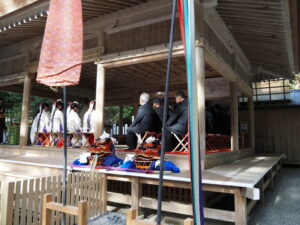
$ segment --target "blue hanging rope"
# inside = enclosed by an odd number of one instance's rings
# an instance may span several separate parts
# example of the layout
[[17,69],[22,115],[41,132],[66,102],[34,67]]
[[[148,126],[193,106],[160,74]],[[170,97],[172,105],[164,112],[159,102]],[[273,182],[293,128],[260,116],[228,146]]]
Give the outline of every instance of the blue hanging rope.
[[189,128],[190,140],[191,168],[191,172],[193,200],[193,204],[194,224],[198,225],[199,224],[204,225],[204,217],[203,202],[202,185],[201,164],[201,160],[199,144],[199,129],[197,105],[197,91],[196,72],[195,49],[195,15],[194,0],[184,0],[184,20],[186,52],[186,66],[187,70],[188,92],[189,100],[188,98],[189,108]]

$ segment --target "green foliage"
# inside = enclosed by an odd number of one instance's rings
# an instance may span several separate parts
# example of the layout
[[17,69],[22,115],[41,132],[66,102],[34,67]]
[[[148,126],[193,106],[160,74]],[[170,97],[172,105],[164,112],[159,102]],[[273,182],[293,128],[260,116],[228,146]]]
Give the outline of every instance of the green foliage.
[[[6,113],[7,122],[12,124],[13,123],[20,123],[21,119],[22,107],[22,99],[23,99],[21,94],[0,91],[0,98],[3,102]],[[118,106],[110,106],[105,108],[104,116],[105,120],[105,124],[110,124],[110,125],[119,123],[119,119],[120,107]],[[50,99],[32,96],[30,100],[30,120],[33,120],[36,113],[39,109],[40,102],[46,102],[52,104]],[[131,118],[134,112],[134,107],[129,105],[123,107],[123,123],[131,124]]]
[[[119,106],[107,106],[109,107],[105,107],[104,116],[105,120],[105,124],[111,125],[120,123],[119,122],[120,108]],[[128,125],[131,121],[131,118],[134,112],[134,107],[132,106],[124,106],[123,109],[123,123],[125,124],[127,123]]]
[[[6,113],[7,122],[12,123],[19,123],[21,119],[22,107],[22,100],[23,98],[21,94],[16,93],[6,92],[0,91],[0,100],[2,100]],[[50,103],[50,99],[32,96],[30,100],[30,119],[32,120],[35,114],[39,109],[39,106],[40,102],[46,102]]]

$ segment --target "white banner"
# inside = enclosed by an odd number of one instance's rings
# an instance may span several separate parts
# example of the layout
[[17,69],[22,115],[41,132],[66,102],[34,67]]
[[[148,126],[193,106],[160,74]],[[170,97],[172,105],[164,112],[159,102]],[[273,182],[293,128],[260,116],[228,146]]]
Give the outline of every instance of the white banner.
[[209,78],[205,79],[205,91],[206,99],[211,99],[218,98],[229,97],[230,95],[230,82],[222,77],[218,78]]

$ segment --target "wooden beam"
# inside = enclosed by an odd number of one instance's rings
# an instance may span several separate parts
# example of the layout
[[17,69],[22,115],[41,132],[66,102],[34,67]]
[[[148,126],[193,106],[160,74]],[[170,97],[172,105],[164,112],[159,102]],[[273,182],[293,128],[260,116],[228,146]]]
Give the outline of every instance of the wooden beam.
[[260,190],[257,188],[246,188],[244,196],[250,199],[255,200],[260,200]]
[[[96,63],[100,63],[101,64],[106,68],[111,68],[131,65],[136,64],[162,60],[162,59],[166,59],[168,55],[168,49],[166,45],[160,45],[158,46],[145,48],[145,49],[136,50],[128,51],[120,53],[108,55],[104,55],[98,59]],[[180,42],[175,42],[174,45],[173,53],[173,57],[179,57],[184,56],[184,51],[183,47]]]
[[20,72],[22,73],[13,74],[4,76],[0,76],[0,87],[13,85],[16,84],[23,83],[26,75],[27,75],[27,72]]
[[103,65],[102,64],[98,64],[97,67],[97,73],[96,92],[96,126],[95,137],[97,138],[103,133],[104,121],[104,111],[105,91],[105,69]]
[[29,129],[28,131],[29,125],[29,109],[30,105],[31,87],[32,79],[28,76],[26,76],[24,82],[23,94],[22,111],[21,121],[20,134],[20,138],[19,145],[22,147],[27,145],[28,143],[28,137]]
[[239,129],[238,106],[238,92],[235,84],[233,83],[230,84],[231,102],[231,149],[234,150],[238,150],[239,148]]
[[246,199],[243,195],[241,191],[237,191],[234,196],[235,208],[235,224],[238,225],[247,225],[247,203]]
[[118,27],[126,26],[132,24],[137,22],[135,21],[145,21],[150,19],[157,18],[163,15],[170,15],[172,0],[166,0],[162,1],[160,0],[155,0],[140,5],[128,8],[103,16],[90,20],[85,23],[85,32],[90,33],[97,29],[105,29],[106,32],[111,32],[108,30],[112,29],[112,30]]
[[287,49],[288,59],[289,59],[290,71],[291,73],[295,72],[294,49],[292,35],[292,31],[290,13],[289,0],[284,0],[282,1],[283,11],[284,29],[285,33]]
[[199,145],[201,157],[201,161],[202,171],[204,168],[205,163],[206,141],[206,122],[205,110],[206,112],[205,105],[205,64],[204,47],[200,42],[200,40],[196,40],[197,43],[195,49],[196,72],[197,81],[197,93],[198,101],[197,99],[198,107],[197,105],[198,111],[198,118],[199,140]]
[[249,125],[250,135],[250,142],[251,148],[255,149],[255,138],[254,121],[255,123],[254,118],[254,107],[253,96],[249,96],[248,98],[248,102],[249,118],[249,123],[250,127]]
[[215,7],[218,5],[218,0],[203,0],[203,3],[202,4],[204,8],[208,8]]
[[238,43],[235,39],[232,34],[229,30],[227,26],[218,12],[215,8],[210,8],[205,10],[205,20],[209,26],[213,29],[216,35],[222,40],[226,47],[230,52],[236,52],[236,54],[239,59],[242,63],[243,68],[250,74],[251,65],[248,59],[243,51],[240,47]]

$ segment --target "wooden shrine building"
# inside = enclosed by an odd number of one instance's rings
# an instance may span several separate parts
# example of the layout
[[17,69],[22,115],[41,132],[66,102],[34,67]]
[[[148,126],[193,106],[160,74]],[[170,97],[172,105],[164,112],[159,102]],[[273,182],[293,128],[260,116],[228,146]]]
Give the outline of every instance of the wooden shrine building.
[[[198,106],[200,133],[200,147],[205,168],[210,168],[255,155],[254,115],[252,81],[273,77],[292,78],[293,73],[299,72],[299,2],[295,0],[249,0],[245,1],[235,0],[196,0],[196,52],[198,99]],[[137,105],[139,95],[143,92],[148,92],[152,96],[164,89],[166,67],[168,50],[167,46],[170,28],[171,0],[110,0],[106,1],[90,0],[83,0],[84,36],[84,59],[80,85],[68,88],[69,99],[83,102],[86,99],[96,99],[97,123],[96,137],[102,133],[104,118],[104,106]],[[19,148],[26,152],[28,136],[30,95],[54,99],[61,98],[62,93],[54,92],[49,88],[35,82],[40,51],[49,5],[49,0],[23,1],[6,1],[0,7],[0,91],[23,93],[22,112]],[[213,100],[224,101],[230,103],[231,127],[231,151],[210,154],[206,154],[205,111],[205,103]],[[186,91],[187,85],[184,50],[181,41],[178,21],[175,27],[175,38],[171,78],[171,98],[177,90]],[[239,125],[241,120],[247,121],[247,144],[241,144]],[[238,212],[242,214],[229,214],[228,221],[234,221],[238,224],[245,224],[245,211]],[[248,98],[248,112],[241,115],[239,111],[239,100],[242,96]],[[229,190],[229,193],[236,193],[237,201],[247,204],[240,197],[239,189]],[[226,220],[224,214],[218,214],[217,218]],[[214,79],[218,81],[209,87],[209,83]],[[215,215],[216,211],[209,215]]]

